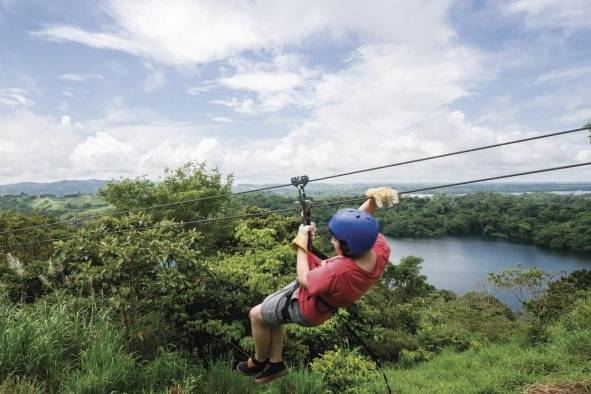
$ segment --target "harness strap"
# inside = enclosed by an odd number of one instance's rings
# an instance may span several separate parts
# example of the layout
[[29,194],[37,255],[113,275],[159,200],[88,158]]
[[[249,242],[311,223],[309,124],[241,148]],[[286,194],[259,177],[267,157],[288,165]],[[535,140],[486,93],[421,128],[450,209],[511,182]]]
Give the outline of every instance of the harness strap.
[[[332,313],[336,313],[336,312],[339,308],[333,306],[324,300],[321,296],[317,295],[315,296],[316,300],[315,306],[319,313],[325,313],[329,312]],[[325,306],[327,310],[323,311],[319,308],[319,304],[321,304]]]

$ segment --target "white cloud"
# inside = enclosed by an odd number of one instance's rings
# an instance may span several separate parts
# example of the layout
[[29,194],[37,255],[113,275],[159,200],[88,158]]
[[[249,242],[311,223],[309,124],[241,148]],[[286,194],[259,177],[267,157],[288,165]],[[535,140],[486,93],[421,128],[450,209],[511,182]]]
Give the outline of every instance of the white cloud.
[[250,50],[277,48],[299,44],[314,36],[339,39],[351,34],[358,34],[370,40],[420,43],[436,41],[445,42],[454,34],[447,25],[438,22],[450,4],[450,0],[434,2],[424,0],[411,2],[384,0],[375,1],[370,8],[365,1],[358,0],[341,1],[337,0],[318,1],[306,0],[286,3],[267,0],[252,2],[240,0],[225,1],[205,0],[201,1],[181,0],[174,2],[128,0],[124,1],[107,1],[104,9],[111,21],[111,26],[102,31],[90,32],[76,26],[54,24],[32,33],[36,36],[55,41],[76,42],[93,47],[116,50],[147,57],[164,64],[181,65],[191,65],[223,59]]
[[187,88],[186,93],[192,96],[197,96],[203,93],[208,92],[216,88],[216,84],[210,81],[206,81],[200,85]]
[[11,181],[24,180],[64,179],[72,174],[72,167],[68,157],[78,141],[71,126],[62,124],[57,120],[50,117],[41,116],[26,109],[20,109],[8,115],[0,116],[0,145],[2,149],[2,164],[0,168],[0,180],[4,183]]
[[212,100],[211,103],[221,105],[226,107],[231,108],[236,112],[246,114],[252,114],[256,113],[255,108],[255,103],[252,98],[246,97],[247,98],[239,99],[235,98],[225,99]]
[[59,79],[74,82],[84,82],[90,80],[101,80],[105,78],[100,74],[62,74],[58,76]]
[[41,37],[49,40],[58,42],[67,41],[82,43],[95,48],[110,49],[118,50],[136,54],[140,53],[134,44],[124,39],[108,33],[95,33],[87,32],[76,27],[61,25],[53,25],[39,31],[32,32],[33,36]]
[[[254,112],[270,112],[280,110],[288,106],[307,107],[311,105],[312,96],[315,84],[322,74],[320,70],[309,68],[302,57],[295,54],[282,54],[276,56],[269,62],[252,62],[243,58],[234,59],[230,62],[234,70],[232,74],[218,79],[217,84],[226,88],[234,90],[243,90],[255,95],[256,99],[249,108]],[[236,110],[240,112],[241,106],[227,105]],[[222,106],[227,104],[221,101]]]
[[[378,1],[369,7],[365,1],[279,2],[265,0],[257,2],[235,1],[224,2],[180,0],[165,6],[155,0],[109,2],[106,9],[112,23],[97,33],[70,26],[50,26],[34,34],[48,39],[83,43],[93,47],[119,50],[145,58],[156,70],[163,65],[187,66],[230,58],[220,76],[186,90],[191,96],[219,88],[228,90],[226,97],[210,101],[243,114],[262,114],[294,106],[306,113],[283,127],[285,135],[268,133],[264,140],[252,135],[225,137],[208,135],[198,126],[169,120],[148,109],[129,109],[119,100],[114,100],[103,117],[75,125],[28,113],[28,117],[16,114],[13,123],[20,125],[13,139],[0,137],[0,148],[18,150],[9,154],[2,175],[8,179],[28,176],[37,178],[92,177],[102,178],[127,174],[158,175],[165,166],[173,167],[186,159],[205,160],[237,175],[241,182],[285,181],[294,175],[306,173],[314,177],[521,137],[531,131],[514,124],[511,110],[501,116],[512,124],[485,116],[475,123],[454,107],[457,100],[471,96],[476,87],[496,72],[486,55],[463,44],[449,26],[450,1]],[[546,141],[342,179],[346,182],[376,181],[449,181],[569,163],[580,149],[581,141],[573,136],[556,141]],[[310,62],[296,51],[331,42],[359,45],[339,64],[330,71]],[[38,138],[34,121],[68,143],[55,148],[47,138],[33,150],[25,141]],[[26,161],[40,157],[45,166],[33,174],[21,172]],[[542,82],[571,76],[558,74],[542,76]],[[566,174],[559,179],[580,179],[582,172]],[[213,122],[228,123],[225,116],[211,116]],[[585,102],[572,103],[573,111],[582,109]],[[502,126],[499,130],[488,127],[493,122]],[[510,109],[511,101],[498,105]]]
[[528,100],[524,107],[524,109],[544,114],[545,119],[555,122],[560,127],[572,127],[579,126],[583,123],[591,120],[591,98],[588,93],[588,87],[591,83],[591,68],[584,66],[578,66],[569,68],[554,70],[541,75],[537,80],[539,85],[548,85],[547,89],[538,95]]
[[[290,175],[307,173],[316,176],[374,166],[466,148],[500,142],[536,134],[525,128],[516,126],[491,128],[485,126],[488,122],[475,124],[466,119],[463,113],[449,108],[457,99],[469,96],[473,85],[491,76],[484,55],[451,42],[446,45],[427,47],[404,45],[365,45],[358,49],[345,70],[324,74],[314,85],[310,99],[313,103],[310,115],[284,137],[231,148],[224,156],[224,168],[235,170],[241,180],[252,181],[264,173],[266,177],[278,181],[288,179]],[[570,136],[557,141],[541,141],[433,162],[345,178],[339,181],[348,182],[378,181],[385,179],[391,181],[440,181],[459,180],[559,165],[571,162],[581,142],[580,136]],[[591,175],[589,170],[580,169],[569,173],[560,174],[560,179],[585,179],[583,174]],[[553,173],[544,179],[557,179]]]
[[106,132],[98,132],[96,135],[88,137],[85,141],[76,146],[71,155],[73,166],[83,173],[91,173],[99,168],[102,172],[119,171],[124,171],[132,167],[134,158],[137,154],[133,145],[118,140],[113,136]]
[[235,121],[231,119],[226,117],[215,116],[210,118],[212,121],[220,123],[235,123]]
[[241,89],[267,93],[292,89],[301,85],[303,81],[298,74],[292,73],[281,73],[259,72],[254,71],[235,75],[231,77],[222,78],[219,82],[226,87],[239,90]]
[[214,138],[208,137],[195,144],[190,144],[183,142],[175,142],[167,140],[155,146],[141,156],[139,166],[141,171],[152,174],[159,173],[165,168],[173,168],[184,162],[191,160],[207,161],[211,164],[216,164],[216,158],[220,156],[222,152],[218,141]]
[[163,70],[154,66],[150,64],[146,64],[145,67],[147,71],[147,75],[144,81],[143,87],[144,91],[150,92],[158,90],[164,87],[166,83],[166,78],[165,78]]
[[64,126],[70,126],[72,122],[70,116],[65,115],[63,116],[62,116],[60,120],[60,124]]
[[573,67],[565,69],[557,70],[550,71],[543,74],[538,77],[535,82],[537,84],[549,82],[562,82],[566,80],[575,80],[585,76],[591,75],[591,66],[584,65],[586,66]]
[[561,122],[565,122],[569,124],[577,124],[581,125],[591,120],[591,107],[583,108],[576,110],[571,111],[563,115],[556,117],[555,119]]
[[28,110],[18,110],[6,115],[0,115],[0,154],[2,164],[0,168],[0,184],[22,181],[53,181],[63,179],[97,178],[106,179],[146,174],[154,178],[161,176],[164,166],[175,167],[188,160],[209,161],[220,165],[221,152],[216,152],[219,146],[217,140],[204,134],[194,125],[173,122],[150,115],[149,111],[125,107],[118,103],[102,118],[74,124],[69,116],[65,115],[58,119],[37,114]]
[[587,150],[583,150],[579,151],[576,157],[576,159],[580,162],[591,162],[591,149],[585,149]]
[[17,147],[15,143],[14,142],[6,141],[0,141],[0,153],[9,153],[15,151]]
[[231,77],[221,78],[219,83],[231,89],[242,89],[260,92],[273,92],[291,89],[302,85],[303,81],[299,75],[295,73],[267,72],[254,71],[237,74]]
[[13,107],[11,108],[22,107],[30,107],[34,105],[34,101],[30,98],[27,90],[20,88],[0,88],[0,106]]
[[505,3],[504,7],[507,12],[517,14],[523,14],[525,17],[526,25],[533,28],[546,27],[554,27],[583,28],[591,26],[591,8],[588,0],[513,0]]

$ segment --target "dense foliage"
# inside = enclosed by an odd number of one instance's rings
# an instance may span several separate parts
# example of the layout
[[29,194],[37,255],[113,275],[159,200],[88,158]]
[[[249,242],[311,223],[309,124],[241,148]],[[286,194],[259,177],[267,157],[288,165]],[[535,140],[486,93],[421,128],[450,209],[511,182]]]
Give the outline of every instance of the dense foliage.
[[[278,199],[236,202],[227,199],[205,200],[201,198],[230,191],[231,181],[199,164],[189,164],[170,173],[159,185],[140,178],[109,184],[101,194],[108,204],[118,209],[132,210],[129,214],[97,219],[79,229],[64,225],[41,231],[11,234],[0,258],[0,289],[5,296],[0,303],[0,384],[21,392],[167,392],[255,392],[251,383],[231,372],[226,362],[252,350],[247,311],[271,292],[295,278],[295,256],[288,243],[299,225],[298,217],[271,215],[228,221],[215,226],[181,225],[196,217],[259,212]],[[312,365],[312,371],[299,370],[268,390],[280,392],[384,392],[373,363],[365,357],[347,326],[351,326],[383,360],[398,370],[415,370],[442,358],[479,357],[482,349],[512,346],[536,353],[544,366],[546,355],[569,348],[573,357],[552,368],[552,372],[578,361],[577,372],[588,371],[589,328],[580,316],[588,316],[589,279],[584,271],[550,283],[547,289],[523,298],[526,315],[518,316],[494,297],[481,293],[468,293],[461,296],[432,287],[421,273],[422,258],[409,255],[388,268],[382,279],[356,305],[339,311],[328,323],[314,328],[287,326],[286,358],[303,366]],[[419,221],[434,205],[451,207],[471,201],[473,206],[505,204],[503,212],[514,205],[524,209],[528,206],[486,194],[458,203],[455,199],[407,200]],[[540,195],[541,204],[561,207],[558,214],[551,209],[545,214],[576,221],[571,210],[583,212],[589,200],[576,198],[568,204]],[[11,229],[56,220],[42,216],[5,213],[0,218],[0,228]],[[498,286],[530,285],[539,276],[514,271],[496,276]],[[70,239],[29,247],[11,247],[15,242],[33,236],[40,240],[64,237]],[[529,382],[524,380],[492,390],[486,392],[512,392]],[[167,204],[165,208],[139,213],[133,209],[150,204]],[[330,252],[324,228],[316,241],[321,249]],[[382,215],[387,227],[396,215],[406,215],[397,210]],[[531,376],[543,377],[546,370],[537,370],[533,360]],[[323,209],[315,212],[321,223],[331,212]],[[187,206],[168,205],[186,199],[196,200]],[[562,342],[551,340],[557,331],[566,339]],[[547,346],[541,352],[527,346]],[[327,377],[332,368],[342,373]],[[582,348],[574,350],[575,336]],[[433,215],[435,224],[443,214]],[[414,392],[400,384],[401,391]]]
[[[577,196],[536,193],[517,195],[490,193],[476,193],[463,196],[436,194],[429,198],[409,197],[404,198],[403,202],[392,209],[379,211],[377,215],[384,234],[394,237],[409,237],[418,238],[471,235],[497,237],[517,240],[543,246],[583,251],[591,251],[591,194]],[[281,209],[289,206],[293,199],[271,194],[245,195],[241,202],[271,209]],[[328,206],[319,206],[313,209],[314,219],[317,223],[326,223],[336,208]],[[332,198],[327,200],[317,200],[316,204],[341,200],[344,198]]]
[[550,247],[591,251],[591,195],[563,196],[548,194],[530,194],[518,196],[486,193],[478,193],[460,197],[437,195],[430,199],[406,199],[398,209],[386,211],[380,216],[385,233],[395,237],[430,237],[472,234],[516,239]]

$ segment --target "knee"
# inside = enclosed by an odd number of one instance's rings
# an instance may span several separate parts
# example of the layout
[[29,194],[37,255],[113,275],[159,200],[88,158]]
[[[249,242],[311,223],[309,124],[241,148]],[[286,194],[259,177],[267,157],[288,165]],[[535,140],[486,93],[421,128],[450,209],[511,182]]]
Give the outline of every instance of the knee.
[[249,313],[249,317],[252,323],[253,322],[258,322],[262,321],[262,317],[260,304],[250,309]]

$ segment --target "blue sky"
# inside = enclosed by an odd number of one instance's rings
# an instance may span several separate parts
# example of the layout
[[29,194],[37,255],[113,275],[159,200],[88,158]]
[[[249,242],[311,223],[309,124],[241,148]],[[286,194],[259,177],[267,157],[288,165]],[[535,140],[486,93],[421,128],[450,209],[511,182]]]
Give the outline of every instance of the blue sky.
[[[147,175],[156,179],[165,167],[173,167],[187,160],[205,161],[236,177],[239,182],[284,182],[292,176],[305,173],[314,177],[578,126],[591,119],[591,5],[588,0],[426,1],[283,1],[82,1],[0,0],[0,183]],[[338,180],[344,182],[451,181],[591,160],[591,148],[584,133],[560,138]],[[583,168],[566,172],[534,176],[525,180],[591,181],[591,170]]]

